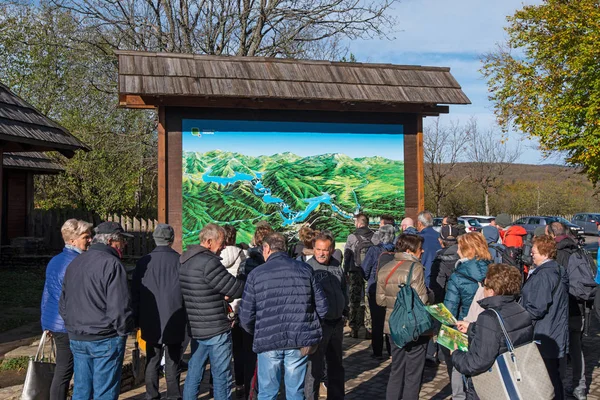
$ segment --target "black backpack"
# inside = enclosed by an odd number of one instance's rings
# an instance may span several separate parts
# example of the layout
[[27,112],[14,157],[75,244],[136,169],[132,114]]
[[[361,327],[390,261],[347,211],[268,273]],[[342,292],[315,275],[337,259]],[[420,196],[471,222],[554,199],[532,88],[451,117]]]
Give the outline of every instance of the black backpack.
[[352,269],[351,267],[351,272],[362,271],[361,266],[364,259],[370,247],[374,246],[374,245],[370,238],[356,235],[358,240],[354,247],[353,251],[354,255],[354,265]]
[[587,301],[594,300],[596,291],[597,284],[595,280],[597,269],[593,258],[588,251],[582,248],[578,248],[568,258],[567,272],[569,280],[569,294],[581,301]]

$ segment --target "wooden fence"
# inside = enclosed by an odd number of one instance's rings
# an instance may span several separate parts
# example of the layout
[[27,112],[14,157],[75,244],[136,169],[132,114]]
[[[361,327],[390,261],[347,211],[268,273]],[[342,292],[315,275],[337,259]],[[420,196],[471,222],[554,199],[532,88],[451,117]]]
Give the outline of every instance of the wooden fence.
[[119,222],[123,227],[125,231],[135,236],[129,239],[123,255],[129,257],[140,257],[150,252],[155,246],[152,234],[159,221],[134,218],[116,215],[111,215],[103,217],[97,214],[84,212],[77,210],[43,210],[35,209],[31,215],[29,221],[29,236],[39,238],[43,238],[44,246],[48,251],[55,252],[63,248],[64,244],[60,230],[63,223],[68,219],[72,218],[81,219],[91,223],[95,226],[104,221],[110,221]]

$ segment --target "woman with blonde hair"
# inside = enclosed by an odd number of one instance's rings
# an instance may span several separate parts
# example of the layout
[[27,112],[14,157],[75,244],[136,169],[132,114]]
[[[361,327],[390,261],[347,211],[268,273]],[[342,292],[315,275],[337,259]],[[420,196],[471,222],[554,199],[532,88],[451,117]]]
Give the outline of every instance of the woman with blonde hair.
[[58,310],[64,276],[68,265],[80,254],[88,249],[92,238],[92,224],[76,219],[69,219],[63,224],[61,231],[65,246],[62,252],[51,259],[46,269],[46,279],[42,297],[41,310],[41,323],[43,331],[49,331],[53,337],[56,345],[56,365],[50,391],[50,400],[62,400],[67,398],[71,378],[73,374],[73,356],[71,352],[69,339],[65,324]]
[[[463,320],[467,315],[480,283],[483,285],[489,265],[492,259],[485,237],[480,232],[472,232],[458,236],[458,249],[457,253],[460,258],[457,262],[454,271],[448,281],[444,300],[444,304],[454,316],[458,320]],[[464,398],[465,393],[462,376],[453,368],[451,360],[447,351],[443,349],[446,358],[452,386],[453,397],[460,398]]]

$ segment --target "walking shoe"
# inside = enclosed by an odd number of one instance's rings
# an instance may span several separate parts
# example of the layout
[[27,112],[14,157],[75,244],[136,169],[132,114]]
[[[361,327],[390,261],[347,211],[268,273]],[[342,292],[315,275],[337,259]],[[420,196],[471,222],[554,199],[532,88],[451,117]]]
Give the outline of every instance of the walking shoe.
[[577,388],[573,390],[567,390],[567,394],[574,398],[578,400],[587,400],[586,389],[584,388]]

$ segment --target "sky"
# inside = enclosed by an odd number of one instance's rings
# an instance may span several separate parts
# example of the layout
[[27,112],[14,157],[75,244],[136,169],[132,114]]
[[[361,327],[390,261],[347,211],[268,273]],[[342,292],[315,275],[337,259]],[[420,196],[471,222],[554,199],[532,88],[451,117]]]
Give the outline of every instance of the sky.
[[[379,156],[394,160],[403,160],[403,125],[383,124],[304,123],[253,121],[215,120],[199,120],[183,119],[183,151],[204,152],[216,149],[224,151],[235,152],[250,156],[272,155],[285,152],[291,152],[302,157],[331,153],[341,153],[353,158]],[[193,128],[198,128],[199,132],[192,133]]]
[[[507,36],[503,28],[507,25],[506,16],[512,15],[524,5],[541,4],[542,0],[402,0],[394,6],[393,14],[398,18],[398,31],[391,34],[392,39],[355,40],[350,43],[349,49],[356,57],[358,62],[388,63],[410,65],[442,66],[451,68],[451,72],[471,101],[471,105],[450,106],[450,114],[440,116],[443,125],[452,121],[466,123],[472,116],[477,119],[479,128],[484,130],[495,126],[492,103],[488,99],[487,85],[479,71],[482,65],[480,59],[482,54],[494,51],[498,43],[506,42]],[[545,161],[541,153],[537,148],[537,142],[528,140],[518,132],[511,132],[508,142],[510,146],[520,145],[522,154],[518,162],[530,164],[557,163],[556,157]],[[426,125],[432,123],[434,118],[429,117],[424,120]]]

